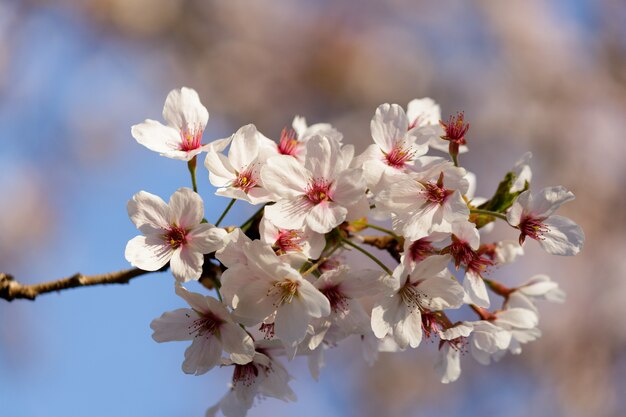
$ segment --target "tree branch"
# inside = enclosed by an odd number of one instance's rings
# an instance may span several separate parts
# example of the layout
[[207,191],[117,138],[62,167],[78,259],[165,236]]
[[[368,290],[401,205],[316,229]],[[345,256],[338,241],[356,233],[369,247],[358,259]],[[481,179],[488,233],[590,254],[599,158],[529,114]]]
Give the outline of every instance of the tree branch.
[[34,300],[38,295],[73,288],[89,286],[115,284],[128,284],[131,279],[146,274],[159,271],[146,271],[136,268],[109,273],[89,276],[78,273],[66,278],[35,284],[23,284],[15,280],[13,276],[5,273],[0,273],[0,298],[10,301],[17,299],[25,299]]

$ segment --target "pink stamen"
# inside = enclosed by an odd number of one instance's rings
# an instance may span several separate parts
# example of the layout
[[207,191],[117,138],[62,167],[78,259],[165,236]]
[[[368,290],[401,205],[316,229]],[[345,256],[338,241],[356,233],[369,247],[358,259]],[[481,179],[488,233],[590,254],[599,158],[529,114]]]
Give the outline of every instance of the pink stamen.
[[466,144],[465,136],[470,127],[469,123],[464,123],[464,113],[460,112],[455,116],[450,116],[447,122],[440,121],[441,126],[445,129],[445,135],[440,138],[447,140],[456,144],[457,145],[462,145]]
[[414,242],[410,245],[408,251],[410,261],[411,260],[414,262],[419,262],[423,260],[434,253],[435,250],[430,241],[425,238],[423,238]]
[[185,127],[180,131],[181,139],[180,150],[185,151],[191,151],[197,149],[201,146],[201,141],[203,133],[202,129],[198,127],[191,129],[189,127]]
[[521,221],[518,227],[521,232],[519,239],[520,246],[524,243],[526,236],[536,240],[541,240],[545,239],[542,234],[549,232],[551,230],[543,223],[543,219],[534,218],[530,216],[525,216]]
[[257,185],[258,181],[255,174],[253,165],[238,173],[233,185],[234,188],[238,188],[245,192],[246,194],[253,188]]
[[292,129],[287,130],[286,128],[283,128],[278,146],[278,150],[280,154],[294,156],[298,155],[299,149],[299,144],[296,132]]
[[186,229],[179,227],[173,224],[168,231],[167,231],[163,237],[166,242],[173,248],[171,249],[176,249],[181,246],[187,243],[186,235],[188,231]]
[[396,144],[389,153],[385,153],[385,161],[388,165],[397,169],[404,168],[407,163],[413,160],[415,152],[411,147],[405,148],[400,144]]
[[286,230],[280,229],[279,234],[274,246],[279,253],[293,252],[294,251],[299,252],[303,251],[301,245],[303,241],[300,231],[294,230]]
[[[225,323],[222,319],[210,312],[207,312],[194,321],[189,327],[188,325],[189,334],[191,335],[195,333],[195,337],[209,337],[215,334],[219,331],[220,326]],[[190,317],[190,314],[185,314],[189,317]]]
[[330,194],[330,189],[333,181],[328,181],[320,179],[316,179],[308,185],[306,191],[306,195],[310,202],[316,205],[322,203],[326,201],[332,201],[332,197]]
[[447,199],[454,192],[451,190],[447,190],[444,186],[443,181],[444,177],[444,173],[442,172],[439,177],[436,183],[431,182],[423,183],[425,190],[426,199],[432,203],[443,205]]

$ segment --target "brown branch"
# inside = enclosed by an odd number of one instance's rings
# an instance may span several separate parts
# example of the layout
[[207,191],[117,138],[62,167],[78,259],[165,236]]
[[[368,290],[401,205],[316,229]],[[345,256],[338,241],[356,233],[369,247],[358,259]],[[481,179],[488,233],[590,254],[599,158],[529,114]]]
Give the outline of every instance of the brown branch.
[[0,273],[0,298],[10,301],[17,299],[25,299],[34,300],[38,295],[73,288],[89,286],[115,284],[128,284],[131,279],[154,271],[146,271],[136,268],[109,273],[89,276],[78,273],[66,278],[35,284],[23,284],[14,280],[13,276],[5,273]]
[[397,239],[391,236],[362,236],[363,240],[363,243],[378,248],[378,249],[387,251],[397,262],[400,262],[400,256],[403,248],[404,242],[404,238]]

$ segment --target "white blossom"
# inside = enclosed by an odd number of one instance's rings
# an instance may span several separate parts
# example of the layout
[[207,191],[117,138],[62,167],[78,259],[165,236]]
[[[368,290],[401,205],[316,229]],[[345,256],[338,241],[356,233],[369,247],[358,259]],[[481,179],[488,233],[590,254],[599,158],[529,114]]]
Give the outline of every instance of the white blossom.
[[561,186],[543,188],[538,194],[531,195],[529,190],[520,194],[508,212],[507,217],[508,223],[519,229],[521,233],[519,239],[521,246],[527,237],[537,240],[542,248],[548,253],[556,255],[575,255],[581,250],[584,240],[583,230],[578,225],[568,218],[553,214],[561,205],[574,199],[574,194]]
[[160,317],[152,321],[151,327],[154,331],[152,338],[158,342],[181,341],[192,340],[192,344],[187,348],[182,368],[185,373],[198,375],[206,373],[220,362],[222,350],[226,351],[233,362],[239,364],[246,364],[253,360],[254,352],[254,345],[251,337],[233,321],[230,314],[224,305],[216,299],[192,292],[187,291],[184,287],[176,285],[176,294],[185,300],[191,308],[183,308],[165,313]]
[[201,141],[209,116],[207,109],[201,104],[198,94],[195,90],[185,87],[173,90],[167,96],[163,110],[163,117],[168,125],[164,125],[157,121],[148,119],[142,123],[132,126],[131,132],[136,141],[151,150],[170,158],[188,161],[201,152],[208,150],[209,144],[203,145]]
[[203,255],[216,251],[223,246],[226,232],[209,223],[202,223],[204,212],[203,202],[198,194],[187,188],[180,188],[171,196],[168,205],[158,196],[142,191],[134,195],[132,200],[128,202],[128,213],[130,218],[143,235],[131,239],[126,246],[125,257],[135,267],[149,271],[157,271],[169,262],[172,273],[177,280],[183,282],[200,278],[204,261]]

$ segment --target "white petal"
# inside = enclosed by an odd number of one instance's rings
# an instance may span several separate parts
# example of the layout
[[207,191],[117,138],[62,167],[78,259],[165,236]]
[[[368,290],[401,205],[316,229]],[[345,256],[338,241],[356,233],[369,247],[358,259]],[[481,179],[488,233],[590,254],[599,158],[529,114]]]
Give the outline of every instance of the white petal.
[[185,350],[185,360],[182,365],[182,370],[187,374],[201,375],[207,372],[218,364],[219,364],[222,351],[221,343],[215,336],[209,335],[194,337],[192,344]]
[[440,377],[441,382],[445,384],[456,381],[459,377],[461,373],[460,360],[460,351],[451,347],[447,342],[439,351],[438,359],[435,365],[435,368]]
[[233,323],[226,323],[221,326],[220,331],[220,337],[222,341],[224,350],[229,353],[232,361],[237,364],[245,364],[251,362],[253,359],[255,351],[253,340],[241,327]]
[[294,347],[303,340],[306,334],[307,328],[311,318],[307,313],[305,304],[297,298],[294,298],[291,302],[283,304],[277,310],[275,321],[275,331],[276,337],[280,339],[286,346]]
[[195,320],[199,318],[198,314],[190,309],[182,308],[170,312],[166,312],[160,317],[152,321],[150,326],[153,331],[152,338],[157,342],[180,341],[190,340],[194,338],[194,335],[190,333],[189,328]]
[[332,199],[342,206],[346,207],[355,203],[365,195],[365,185],[363,181],[363,171],[359,169],[351,169],[342,172],[335,184],[334,189],[332,192]]
[[227,233],[224,229],[215,227],[209,223],[202,223],[191,230],[186,236],[189,247],[195,251],[205,254],[213,252],[220,249],[225,245],[227,238]]
[[498,325],[503,324],[517,328],[524,329],[530,329],[535,327],[538,323],[538,317],[533,311],[520,308],[512,308],[510,309],[501,311],[497,313],[497,319],[496,321]]
[[158,270],[167,264],[171,259],[173,252],[170,245],[165,244],[162,239],[154,236],[137,236],[129,241],[125,250],[125,259],[137,268],[148,271],[154,271]]
[[204,259],[203,255],[199,252],[195,251],[188,247],[182,246],[174,251],[170,262],[170,266],[173,276],[180,282],[185,282],[191,280],[198,280],[201,276]]
[[183,187],[178,189],[171,197],[169,201],[170,213],[170,224],[175,224],[182,228],[188,229],[200,224],[204,215],[204,205],[200,196],[191,189]]
[[246,319],[244,324],[251,325],[262,322],[263,320],[275,311],[274,300],[268,297],[268,283],[258,279],[250,282],[246,285],[241,286],[236,295],[240,301],[236,304],[235,312],[237,316]]
[[421,315],[419,308],[411,309],[406,308],[398,311],[404,310],[404,314],[403,317],[396,317],[400,319],[395,324],[393,328],[393,335],[395,340],[400,348],[406,348],[407,345],[413,348],[418,347],[422,340]]
[[140,231],[145,234],[155,234],[162,233],[163,229],[168,229],[170,225],[169,220],[169,209],[166,203],[159,197],[153,194],[144,191],[140,191],[134,195],[132,199],[128,202],[127,207],[128,214],[131,220]]
[[261,170],[261,178],[265,187],[273,193],[282,198],[292,198],[304,194],[307,186],[308,180],[311,174],[293,157],[285,155],[280,155],[268,159],[266,164]]
[[568,218],[562,216],[554,215],[542,222],[550,231],[542,233],[539,243],[544,250],[549,253],[554,255],[573,256],[581,251],[584,241],[584,234],[581,228],[574,222]]
[[305,280],[302,280],[298,289],[298,294],[301,299],[307,314],[312,317],[317,318],[328,316],[330,313],[330,305],[328,299],[312,284]]
[[179,131],[169,126],[165,126],[159,122],[154,120],[147,119],[142,123],[132,126],[131,133],[138,143],[153,151],[157,152],[163,155],[170,152],[180,150],[181,146],[181,137]]
[[320,233],[327,233],[340,224],[345,220],[347,213],[347,209],[332,202],[324,202],[313,206],[306,218],[306,224],[314,231]]
[[437,310],[459,308],[463,303],[465,292],[460,284],[451,276],[445,277],[436,277],[427,279],[419,284],[419,290],[423,292],[428,297],[424,301],[424,306],[432,310]]
[[342,168],[342,157],[338,143],[325,137],[315,136],[307,141],[306,146],[306,152],[305,168],[311,173],[313,178],[331,180],[337,177],[337,170]]
[[236,177],[235,171],[230,162],[223,154],[210,150],[207,153],[204,164],[209,172],[209,179],[212,185],[218,187],[224,187],[229,186]]
[[534,195],[528,207],[529,212],[532,213],[534,217],[544,218],[549,216],[563,204],[574,199],[575,198],[574,194],[562,186],[555,186],[553,187],[548,187],[544,188]]
[[259,151],[259,142],[257,136],[257,128],[252,124],[248,124],[248,125],[241,127],[233,136],[230,149],[229,148],[228,158],[235,170],[240,171],[245,169],[257,158]]
[[312,207],[312,205],[305,196],[288,200],[281,200],[272,205],[265,206],[265,217],[271,221],[275,225],[281,228],[292,230],[302,228],[305,220]]
[[206,126],[209,116],[207,109],[201,103],[197,92],[189,88],[183,87],[179,89],[172,90],[168,95],[166,99],[163,111],[163,117],[169,124],[180,129],[187,128],[204,130]]
[[405,137],[408,130],[409,121],[402,107],[396,104],[390,104],[386,103],[378,107],[370,125],[372,137],[374,141],[384,152],[388,152],[401,140]]
[[488,308],[490,304],[489,297],[486,286],[483,280],[479,275],[472,271],[466,272],[463,284],[467,297],[465,301],[468,303],[473,303],[479,306],[479,307]]

